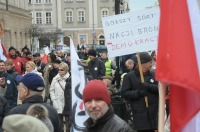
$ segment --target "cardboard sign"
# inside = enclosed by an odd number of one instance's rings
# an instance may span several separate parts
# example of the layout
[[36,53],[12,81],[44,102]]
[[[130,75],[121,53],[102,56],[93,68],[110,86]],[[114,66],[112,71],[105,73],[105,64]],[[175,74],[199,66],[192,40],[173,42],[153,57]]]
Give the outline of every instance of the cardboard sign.
[[114,57],[139,52],[153,50],[157,49],[158,38],[159,24],[159,16],[160,14],[159,7],[157,7],[146,10],[139,11],[126,13],[112,16],[105,17],[102,19],[105,38],[106,40],[108,52],[109,57]]

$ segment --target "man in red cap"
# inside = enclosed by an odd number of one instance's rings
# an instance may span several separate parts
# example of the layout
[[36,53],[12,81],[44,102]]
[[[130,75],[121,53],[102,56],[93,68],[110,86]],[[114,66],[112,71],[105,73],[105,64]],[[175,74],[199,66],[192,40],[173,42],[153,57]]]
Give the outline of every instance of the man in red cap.
[[90,80],[86,85],[83,91],[83,99],[85,107],[86,110],[90,117],[84,123],[84,124],[86,127],[84,130],[84,132],[132,132],[132,130],[128,124],[114,113],[113,109],[111,105],[111,101],[110,96],[107,89],[106,85],[100,80]]

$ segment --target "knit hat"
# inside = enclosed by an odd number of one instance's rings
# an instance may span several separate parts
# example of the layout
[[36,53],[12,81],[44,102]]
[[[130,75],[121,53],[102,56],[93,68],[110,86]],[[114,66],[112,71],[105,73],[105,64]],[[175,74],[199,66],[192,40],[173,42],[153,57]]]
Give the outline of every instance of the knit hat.
[[16,50],[12,45],[9,49],[9,51],[12,50]]
[[88,52],[88,55],[96,57],[96,51],[94,49],[90,49]]
[[113,77],[109,75],[106,75],[101,78],[103,79],[108,79],[112,81],[113,79]]
[[5,131],[10,132],[49,132],[48,128],[47,128],[43,122],[36,118],[28,115],[17,114],[15,115],[11,115],[7,116],[4,118],[2,127]]
[[35,57],[40,57],[40,53],[36,53],[32,56]]
[[25,54],[26,56],[32,54],[30,51],[27,51]]
[[29,89],[33,91],[37,91],[40,92],[44,90],[44,82],[42,78],[38,75],[35,73],[28,73],[23,76],[17,75],[15,79],[17,82],[21,82]]
[[55,131],[54,130],[54,128],[50,119],[49,120],[49,116],[47,108],[43,105],[38,103],[37,105],[37,103],[32,105],[28,108],[28,109],[26,113],[28,113],[26,114],[37,118],[43,122],[47,127],[50,131],[51,132]]
[[140,55],[141,64],[148,63],[146,62],[152,61],[152,57],[146,52],[141,52]]
[[85,87],[83,91],[83,100],[85,104],[88,100],[93,99],[100,99],[104,101],[109,105],[111,102],[110,95],[109,95],[106,85],[102,82],[104,81],[98,80],[92,80],[88,82]]

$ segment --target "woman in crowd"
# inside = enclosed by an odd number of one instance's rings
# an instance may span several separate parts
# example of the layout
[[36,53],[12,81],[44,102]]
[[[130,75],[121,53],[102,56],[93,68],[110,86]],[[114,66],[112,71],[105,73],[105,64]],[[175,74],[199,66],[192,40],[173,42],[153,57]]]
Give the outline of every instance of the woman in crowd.
[[60,119],[63,125],[63,120],[65,120],[65,118],[63,114],[63,112],[65,104],[64,92],[66,83],[66,79],[70,77],[70,75],[68,71],[68,65],[65,63],[63,62],[59,64],[59,70],[57,75],[53,78],[50,88],[50,95],[53,105],[53,106],[57,111],[59,115]]

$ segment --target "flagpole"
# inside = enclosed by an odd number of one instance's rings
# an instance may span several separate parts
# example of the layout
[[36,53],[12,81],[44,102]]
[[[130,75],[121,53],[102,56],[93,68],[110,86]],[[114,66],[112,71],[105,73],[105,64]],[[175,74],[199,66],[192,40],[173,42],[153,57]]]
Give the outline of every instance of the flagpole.
[[160,82],[159,83],[159,106],[158,121],[158,132],[164,132],[164,122],[165,108],[165,102],[166,88],[166,83]]
[[[141,62],[139,52],[137,52],[137,57],[139,69],[141,81],[141,83],[144,83],[144,78],[142,70]],[[147,96],[143,97],[145,98],[145,102],[147,109],[148,107],[148,97]]]

